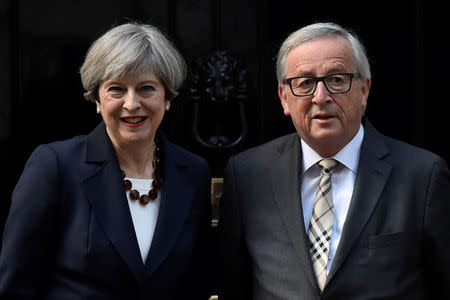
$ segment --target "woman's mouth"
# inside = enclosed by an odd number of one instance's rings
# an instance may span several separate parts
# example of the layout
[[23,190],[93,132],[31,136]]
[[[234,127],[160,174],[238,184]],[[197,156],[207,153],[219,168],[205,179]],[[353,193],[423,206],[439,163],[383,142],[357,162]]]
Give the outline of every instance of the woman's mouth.
[[146,120],[147,117],[125,117],[121,118],[121,120],[128,125],[135,126],[139,125]]

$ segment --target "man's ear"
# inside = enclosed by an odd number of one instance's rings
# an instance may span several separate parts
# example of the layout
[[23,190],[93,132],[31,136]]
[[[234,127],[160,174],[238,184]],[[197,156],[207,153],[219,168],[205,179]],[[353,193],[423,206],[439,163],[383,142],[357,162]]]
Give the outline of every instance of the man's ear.
[[362,104],[364,111],[367,105],[367,100],[368,98],[371,85],[371,79],[367,79],[362,82],[362,93],[363,99]]
[[278,87],[278,93],[281,103],[283,107],[284,113],[287,117],[288,116],[290,115],[289,106],[288,106],[286,90],[285,85],[281,84],[279,84]]

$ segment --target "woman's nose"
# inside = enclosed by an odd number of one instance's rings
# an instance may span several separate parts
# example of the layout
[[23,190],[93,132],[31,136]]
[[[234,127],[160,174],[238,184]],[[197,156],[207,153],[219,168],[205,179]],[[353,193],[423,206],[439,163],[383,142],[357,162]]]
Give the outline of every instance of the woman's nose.
[[124,102],[123,107],[128,110],[134,110],[140,107],[140,98],[138,94],[134,91],[129,89],[124,97]]

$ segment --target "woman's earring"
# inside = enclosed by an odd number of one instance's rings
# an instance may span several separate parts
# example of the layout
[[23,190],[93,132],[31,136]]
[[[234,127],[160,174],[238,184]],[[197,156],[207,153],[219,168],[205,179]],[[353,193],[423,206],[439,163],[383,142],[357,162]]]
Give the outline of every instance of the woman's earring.
[[169,110],[170,106],[170,104],[166,104],[165,109],[167,112]]
[[97,114],[100,114],[101,112],[100,106],[98,103],[96,106],[96,110]]

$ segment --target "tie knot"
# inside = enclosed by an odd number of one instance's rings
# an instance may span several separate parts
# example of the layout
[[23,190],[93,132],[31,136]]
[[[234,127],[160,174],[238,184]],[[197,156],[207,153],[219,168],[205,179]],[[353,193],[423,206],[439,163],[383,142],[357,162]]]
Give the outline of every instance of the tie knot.
[[335,169],[337,167],[338,163],[339,162],[334,159],[322,159],[319,163],[320,168],[322,169],[322,173],[331,175],[331,174]]

